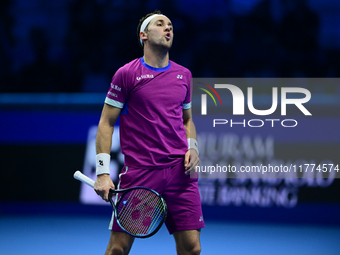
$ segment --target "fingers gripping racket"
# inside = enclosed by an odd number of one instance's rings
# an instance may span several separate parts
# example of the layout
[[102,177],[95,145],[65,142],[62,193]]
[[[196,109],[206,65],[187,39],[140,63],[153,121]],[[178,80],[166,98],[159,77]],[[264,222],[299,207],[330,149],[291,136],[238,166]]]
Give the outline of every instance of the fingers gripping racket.
[[[152,236],[158,231],[165,220],[167,213],[167,207],[163,198],[154,190],[144,187],[134,187],[134,188],[115,190],[110,190],[110,193],[119,193],[119,198],[116,204],[111,200],[113,199],[109,195],[109,200],[113,209],[117,222],[123,230],[132,236],[140,238],[144,238]],[[79,171],[74,172],[74,178],[92,187],[93,189],[95,181],[86,176]]]

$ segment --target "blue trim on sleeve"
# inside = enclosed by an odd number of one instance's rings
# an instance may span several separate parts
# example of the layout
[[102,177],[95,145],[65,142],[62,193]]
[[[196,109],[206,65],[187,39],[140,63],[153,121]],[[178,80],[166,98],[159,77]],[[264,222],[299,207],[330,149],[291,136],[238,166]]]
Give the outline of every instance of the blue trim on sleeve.
[[170,60],[169,63],[166,67],[160,68],[156,68],[149,65],[144,62],[144,57],[141,57],[140,60],[142,64],[143,65],[150,70],[155,71],[164,71],[168,70],[171,66]]
[[190,109],[191,107],[191,102],[189,103],[183,104],[183,109]]
[[124,103],[119,102],[114,100],[107,97],[106,96],[105,103],[114,107],[121,108],[121,110],[124,106]]

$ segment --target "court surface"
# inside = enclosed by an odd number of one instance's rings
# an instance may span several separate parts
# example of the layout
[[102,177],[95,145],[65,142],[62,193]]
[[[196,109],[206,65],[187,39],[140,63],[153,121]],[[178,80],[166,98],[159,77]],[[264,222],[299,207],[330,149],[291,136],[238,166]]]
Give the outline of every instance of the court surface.
[[[202,254],[228,254],[239,255],[243,254],[266,255],[288,255],[340,255],[340,227],[333,227],[306,225],[260,224],[221,222],[208,221],[201,234]],[[107,229],[110,217],[96,216],[22,216],[6,216],[0,217],[0,255],[9,255],[25,254],[32,255],[48,255],[104,254],[110,233]],[[134,255],[147,254],[145,255],[158,254],[165,255],[176,254],[174,238],[168,234],[163,226],[156,235],[147,239],[136,239],[130,254]]]

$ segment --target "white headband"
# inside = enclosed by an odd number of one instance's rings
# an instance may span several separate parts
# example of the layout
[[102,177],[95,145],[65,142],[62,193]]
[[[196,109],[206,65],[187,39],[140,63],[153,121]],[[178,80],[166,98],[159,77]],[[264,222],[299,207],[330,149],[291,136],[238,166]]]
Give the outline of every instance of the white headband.
[[[153,18],[160,16],[162,16],[166,17],[165,15],[161,14],[154,14],[150,16],[144,20],[141,26],[140,31],[141,32],[145,31],[145,29]],[[140,37],[140,41],[143,46],[143,41]]]

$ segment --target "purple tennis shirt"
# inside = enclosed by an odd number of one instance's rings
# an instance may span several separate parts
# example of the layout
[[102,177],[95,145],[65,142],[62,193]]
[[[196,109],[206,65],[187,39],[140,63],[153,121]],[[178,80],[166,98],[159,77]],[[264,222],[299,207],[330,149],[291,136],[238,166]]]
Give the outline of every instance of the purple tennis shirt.
[[130,62],[118,69],[112,79],[105,103],[122,109],[120,117],[120,140],[122,152],[125,157],[125,166],[144,168],[163,168],[168,167],[176,163],[187,151],[187,146],[186,132],[183,123],[183,109],[187,109],[191,108],[191,72],[186,68],[171,61],[165,68],[157,68],[149,66],[145,63],[143,58],[139,58]]

